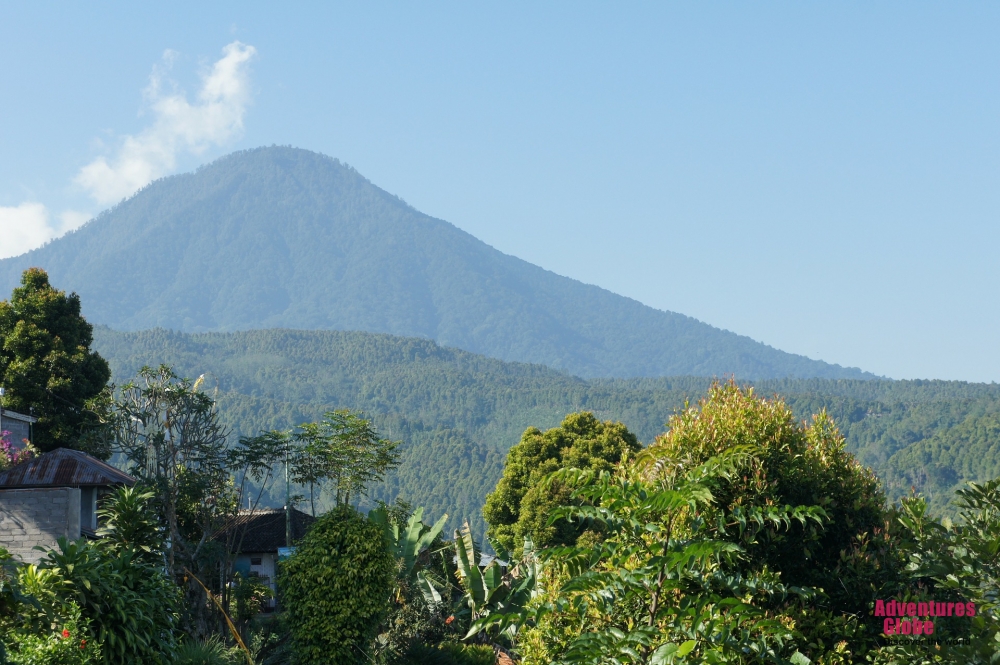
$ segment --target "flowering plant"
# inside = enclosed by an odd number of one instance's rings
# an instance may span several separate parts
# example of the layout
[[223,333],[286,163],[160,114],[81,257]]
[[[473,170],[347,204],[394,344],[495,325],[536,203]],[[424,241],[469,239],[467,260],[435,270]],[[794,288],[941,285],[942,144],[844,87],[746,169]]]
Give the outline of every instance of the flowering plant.
[[9,438],[11,433],[8,430],[0,431],[0,470],[4,470],[20,463],[31,459],[36,455],[37,451],[30,443],[27,439],[22,440],[22,445],[18,447],[13,446]]
[[26,629],[13,631],[8,637],[7,662],[13,665],[97,665],[102,662],[101,644],[87,637],[89,625],[85,620],[81,619],[79,607],[74,604],[70,604],[67,615],[62,618],[62,627],[51,631],[36,632]]

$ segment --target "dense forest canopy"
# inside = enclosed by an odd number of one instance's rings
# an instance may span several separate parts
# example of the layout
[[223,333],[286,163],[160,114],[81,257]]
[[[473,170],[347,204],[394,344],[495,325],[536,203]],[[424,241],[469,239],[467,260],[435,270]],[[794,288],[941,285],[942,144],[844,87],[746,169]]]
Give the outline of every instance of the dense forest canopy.
[[[591,411],[602,420],[621,421],[646,445],[663,432],[668,418],[686,403],[704,394],[713,380],[699,377],[585,380],[538,365],[505,362],[441,346],[429,340],[356,332],[265,330],[222,334],[189,334],[158,330],[124,333],[97,326],[94,346],[110,362],[116,382],[130,378],[144,364],[170,363],[180,375],[196,377],[206,373],[206,381],[217,387],[222,419],[240,436],[316,420],[333,407],[359,409],[372,416],[383,435],[404,441],[399,466],[372,494],[373,500],[393,501],[397,496],[451,516],[450,530],[468,516],[478,534],[486,528],[480,513],[484,498],[500,477],[506,453],[530,425],[545,429],[557,426],[568,412]],[[787,380],[754,381],[758,394],[781,394],[798,419],[804,420],[825,409],[846,437],[848,449],[883,478],[890,500],[906,495],[912,487],[927,494],[933,509],[946,512],[954,490],[970,480],[986,480],[998,466],[1000,453],[991,434],[1000,420],[1000,386],[941,381]]]

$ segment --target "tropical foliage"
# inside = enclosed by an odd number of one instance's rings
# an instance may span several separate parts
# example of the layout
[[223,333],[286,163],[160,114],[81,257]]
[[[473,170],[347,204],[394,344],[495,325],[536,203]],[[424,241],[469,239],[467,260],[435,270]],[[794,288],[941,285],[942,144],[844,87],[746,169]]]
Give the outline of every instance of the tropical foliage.
[[8,636],[9,644],[6,650],[7,664],[12,665],[93,665],[102,661],[101,644],[93,638],[86,622],[80,619],[80,609],[68,603],[65,608],[65,615],[54,627],[47,630],[39,630],[13,629]]
[[169,656],[176,645],[180,599],[177,588],[162,572],[162,568],[142,562],[136,552],[131,550],[111,552],[92,542],[83,540],[72,543],[60,538],[58,549],[51,551],[35,566],[26,570],[34,570],[32,584],[44,585],[40,590],[51,589],[59,604],[42,608],[48,620],[59,616],[63,602],[68,599],[80,608],[82,616],[90,621],[90,632],[102,646],[105,663],[154,663]]
[[[798,421],[781,399],[761,399],[752,388],[744,389],[731,382],[712,385],[706,398],[670,417],[667,433],[657,438],[643,453],[638,467],[644,479],[670,483],[693,467],[738,448],[746,451],[736,472],[717,479],[710,506],[727,522],[741,522],[756,511],[779,511],[788,506],[816,506],[823,520],[789,524],[787,528],[734,531],[719,536],[740,546],[744,552],[741,572],[767,569],[780,573],[783,581],[794,586],[815,588],[824,593],[817,603],[838,613],[851,611],[875,599],[844,588],[841,553],[857,551],[861,544],[885,530],[886,500],[873,473],[845,451],[845,441],[826,412],[821,411],[808,426]],[[872,563],[886,582],[899,562],[887,556]]]
[[[78,663],[121,665],[132,663],[156,665],[170,661],[179,641],[180,591],[146,549],[159,537],[155,534],[142,540],[111,537],[95,541],[84,539],[74,542],[61,538],[56,549],[48,551],[36,564],[16,565],[5,557],[2,587],[5,611],[0,614],[0,637],[13,663],[51,663],[55,665]],[[125,490],[102,509],[102,515],[116,526],[111,531],[150,534],[149,523],[157,520],[146,495]],[[139,527],[124,529],[122,525],[135,519]]]
[[[899,512],[888,506],[873,475],[854,461],[827,415],[820,413],[809,426],[798,423],[780,399],[766,400],[731,383],[714,385],[705,399],[671,418],[668,432],[639,454],[608,472],[564,467],[542,481],[571,489],[567,502],[549,515],[550,524],[563,519],[594,526],[597,537],[573,546],[553,546],[537,552],[542,571],[529,609],[494,614],[478,623],[521,628],[507,633],[525,663],[818,662],[824,663],[891,662],[900,657],[916,663],[921,651],[884,635],[881,620],[872,616],[878,598],[916,599],[931,593],[976,603],[978,615],[964,627],[979,636],[970,644],[940,650],[927,662],[972,663],[999,659],[994,563],[1000,551],[1000,485],[994,483],[961,492],[962,526],[929,519],[922,499],[906,500]],[[946,636],[955,619],[939,621]]]
[[[58,665],[124,664],[307,665],[313,663],[579,664],[755,663],[995,663],[1000,661],[1000,478],[960,487],[950,519],[931,512],[944,506],[940,494],[906,496],[894,505],[899,478],[918,481],[918,464],[927,464],[923,486],[940,488],[976,473],[972,454],[989,462],[1000,404],[1000,391],[961,384],[773,382],[788,398],[765,398],[753,387],[694,379],[585,382],[541,368],[511,366],[415,342],[372,383],[344,373],[333,383],[384,415],[400,404],[406,411],[374,417],[314,400],[315,417],[280,400],[315,392],[310,382],[275,383],[274,401],[248,401],[203,375],[192,383],[167,366],[139,368],[137,378],[92,398],[72,446],[121,453],[141,483],[102,498],[98,540],[61,541],[32,564],[19,563],[0,550],[0,663]],[[308,486],[318,519],[278,567],[277,614],[263,612],[272,592],[264,579],[233,570],[244,540],[240,525],[271,495],[281,470],[301,490]],[[407,469],[440,470],[458,460],[461,473],[440,480],[454,493],[424,510],[402,500]],[[933,613],[937,644],[932,648],[884,627],[923,625],[927,605],[956,608],[954,616]],[[398,340],[361,335],[358,366],[398,347]],[[580,409],[564,416],[566,400],[624,414],[620,423]],[[471,514],[450,517],[440,508],[464,491]],[[498,442],[517,425],[528,428],[503,459]],[[889,493],[852,450],[864,461],[886,465]],[[74,314],[73,301],[54,291],[43,296]],[[469,458],[471,432],[492,452]],[[475,509],[486,495],[487,528],[477,528]],[[665,433],[649,419],[670,405]],[[497,479],[493,491],[466,496],[490,477]],[[7,465],[25,453],[0,445]],[[447,524],[471,516],[446,542]],[[248,428],[288,417],[282,429]],[[680,397],[692,391],[708,391],[694,404]],[[232,362],[235,375],[254,365]],[[378,506],[364,516],[362,502]]]
[[603,472],[567,470],[553,477],[576,487],[573,495],[584,503],[557,511],[561,517],[594,521],[606,529],[604,540],[586,547],[551,548],[540,553],[543,564],[551,567],[552,580],[565,579],[534,614],[535,626],[525,637],[525,663],[669,663],[688,658],[696,662],[721,663],[776,659],[795,650],[791,626],[765,611],[770,606],[806,592],[783,585],[779,576],[767,570],[733,573],[745,550],[728,539],[731,530],[750,542],[765,529],[786,529],[793,523],[821,522],[821,511],[808,507],[746,511],[734,525],[711,505],[719,483],[736,475],[745,452],[735,448],[684,471],[670,482],[646,482]]
[[[912,600],[924,600],[930,595],[940,601],[972,602],[977,613],[965,620],[936,620],[936,633],[943,644],[936,659],[928,659],[926,651],[904,644],[884,650],[894,658],[914,662],[925,660],[932,662],[993,663],[1000,659],[1000,527],[1000,478],[981,484],[971,484],[957,492],[958,524],[946,519],[939,521],[928,517],[926,503],[922,498],[912,497],[903,501],[898,519],[902,529],[900,536],[906,539],[907,571],[911,577],[911,589],[920,593],[911,593]],[[964,642],[952,644],[948,638]]]

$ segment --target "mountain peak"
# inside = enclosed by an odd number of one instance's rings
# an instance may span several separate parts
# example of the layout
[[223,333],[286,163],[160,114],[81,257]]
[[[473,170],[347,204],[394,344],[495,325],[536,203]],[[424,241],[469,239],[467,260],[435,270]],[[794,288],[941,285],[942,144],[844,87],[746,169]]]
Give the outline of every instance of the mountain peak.
[[451,224],[423,214],[334,158],[302,149],[273,146],[232,153],[192,172],[159,179],[76,231],[24,255],[0,261],[0,289],[10,292],[25,267],[40,266],[48,270],[55,285],[81,294],[85,315],[93,322],[128,331],[158,327],[194,332],[273,328],[357,330],[430,338],[440,343],[503,359],[539,363],[583,376],[736,375],[741,378],[797,377],[864,378],[872,375],[783,352],[679,314],[656,310],[633,300],[555,274],[494,249]]

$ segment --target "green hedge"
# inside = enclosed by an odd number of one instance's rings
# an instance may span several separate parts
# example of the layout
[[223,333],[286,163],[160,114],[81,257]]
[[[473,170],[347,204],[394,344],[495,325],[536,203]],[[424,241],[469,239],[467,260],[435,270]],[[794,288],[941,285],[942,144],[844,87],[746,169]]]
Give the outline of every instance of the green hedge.
[[380,622],[386,612],[395,574],[395,560],[384,545],[382,529],[348,506],[342,506],[318,518],[294,554],[280,564],[278,583],[291,630],[292,646],[297,665],[342,665],[367,662],[367,654]]

